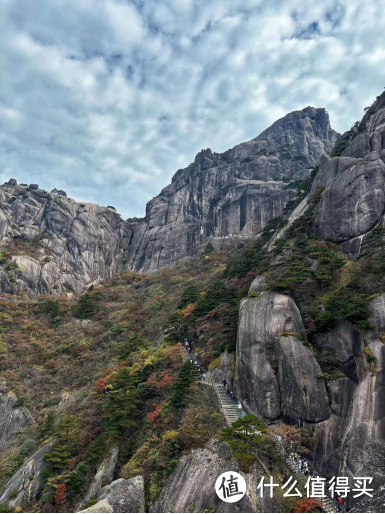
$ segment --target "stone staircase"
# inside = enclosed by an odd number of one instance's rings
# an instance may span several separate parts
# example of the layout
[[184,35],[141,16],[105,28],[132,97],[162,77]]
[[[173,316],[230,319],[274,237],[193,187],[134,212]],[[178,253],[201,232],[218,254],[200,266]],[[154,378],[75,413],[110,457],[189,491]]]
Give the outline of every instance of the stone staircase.
[[[287,465],[293,472],[293,476],[304,489],[305,485],[308,479],[308,476],[306,476],[299,471],[297,463],[293,460],[287,452],[286,452],[282,443],[277,443],[277,447]],[[324,512],[328,512],[333,513],[339,512],[335,507],[332,500],[329,496],[322,498],[314,498],[321,503],[323,508]],[[312,476],[317,477],[317,474]]]
[[237,420],[241,417],[246,416],[243,410],[238,408],[237,403],[230,398],[227,394],[222,384],[215,383],[207,379],[202,379],[201,383],[214,387],[216,391],[223,414],[227,424],[230,426],[233,422]]
[[[223,414],[226,422],[229,426],[235,421],[241,417],[246,416],[243,410],[238,409],[236,402],[232,400],[227,394],[222,384],[217,383],[207,378],[203,378],[200,383],[214,387],[216,391]],[[278,444],[278,449],[286,463],[293,473],[294,478],[304,487],[307,481],[307,477],[300,472],[297,465],[285,450],[282,443]],[[338,512],[335,508],[332,499],[328,497],[316,499],[322,504],[323,511],[333,513]]]

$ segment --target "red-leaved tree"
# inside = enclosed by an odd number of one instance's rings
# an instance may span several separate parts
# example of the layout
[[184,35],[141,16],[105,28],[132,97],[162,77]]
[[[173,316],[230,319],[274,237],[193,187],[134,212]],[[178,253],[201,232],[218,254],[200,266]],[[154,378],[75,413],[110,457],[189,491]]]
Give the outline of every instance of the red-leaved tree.
[[57,505],[61,505],[65,503],[66,498],[67,488],[65,483],[60,483],[62,484],[59,484],[56,490],[55,497],[55,502]]

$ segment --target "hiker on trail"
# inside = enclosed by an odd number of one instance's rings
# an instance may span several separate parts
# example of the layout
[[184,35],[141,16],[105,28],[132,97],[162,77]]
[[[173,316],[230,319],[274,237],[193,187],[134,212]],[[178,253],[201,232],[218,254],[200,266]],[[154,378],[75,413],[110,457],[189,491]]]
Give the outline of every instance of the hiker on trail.
[[242,406],[240,402],[238,402],[238,409],[241,410],[242,410]]
[[277,437],[277,440],[280,445],[282,442],[282,438],[279,434]]
[[337,510],[341,511],[343,507],[343,499],[339,496],[338,495],[337,499],[339,506],[338,504],[339,509]]
[[228,386],[226,390],[227,395],[230,395],[230,391]]
[[313,469],[310,465],[309,468],[309,476],[313,476]]
[[286,445],[288,442],[288,438],[289,437],[285,436],[285,440],[284,438]]
[[233,392],[231,392],[231,399],[234,400],[235,400],[235,396]]
[[224,378],[223,383],[224,388],[226,388],[226,383],[227,383],[225,379]]

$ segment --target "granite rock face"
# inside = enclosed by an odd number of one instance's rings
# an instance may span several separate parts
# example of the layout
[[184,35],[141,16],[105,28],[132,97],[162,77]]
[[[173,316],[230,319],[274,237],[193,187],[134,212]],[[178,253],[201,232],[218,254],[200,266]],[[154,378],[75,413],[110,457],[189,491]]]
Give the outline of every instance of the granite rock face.
[[[315,453],[315,466],[325,476],[341,475],[354,476],[373,476],[374,489],[385,482],[385,373],[384,369],[385,345],[379,337],[385,326],[385,294],[372,300],[371,307],[373,314],[369,321],[372,327],[362,335],[351,325],[342,322],[331,332],[324,336],[319,336],[323,345],[336,349],[338,360],[343,364],[346,376],[328,385],[332,415],[328,420],[320,424],[318,430],[319,440]],[[374,367],[370,366],[367,359],[367,352],[375,357]]]
[[303,328],[302,318],[294,301],[287,296],[272,292],[264,292],[258,296],[245,299],[241,303],[239,320],[235,382],[237,397],[241,398],[243,408],[248,412],[253,413],[269,421],[279,418],[282,414],[288,421],[297,421],[318,422],[329,417],[330,411],[324,381],[315,377],[322,371],[311,352],[298,337],[299,333]]
[[0,394],[0,451],[10,445],[15,434],[21,430],[27,425],[33,421],[33,418],[27,408],[21,406],[17,406],[17,399],[11,394]]
[[8,483],[5,488],[0,497],[0,504],[3,503],[7,504],[11,507],[22,506],[35,499],[40,487],[42,480],[42,475],[46,465],[44,458],[45,454],[52,448],[54,441],[40,448],[22,465]]
[[170,185],[163,189],[161,193],[147,204],[145,221],[135,224],[129,259],[133,269],[147,271],[170,265],[195,253],[210,241],[215,246],[220,246],[227,241],[250,238],[261,231],[271,219],[282,214],[286,203],[295,197],[297,184],[294,182],[305,179],[313,167],[317,165],[322,155],[331,150],[338,136],[330,127],[328,114],[325,109],[308,108],[291,113],[276,122],[258,137],[221,154],[215,153],[209,149],[201,151],[191,165],[175,174]]
[[104,487],[97,497],[98,501],[96,504],[86,509],[79,511],[81,512],[100,513],[145,513],[144,485],[143,476],[137,476],[128,480],[123,479],[119,479]]
[[108,484],[112,482],[117,461],[119,452],[119,447],[113,447],[108,454],[102,461],[98,468],[95,476],[86,494],[81,502],[78,506],[78,510],[90,500],[95,497],[100,497],[102,494],[102,488],[104,484]]
[[[181,458],[176,468],[166,483],[156,504],[152,507],[151,512],[219,512],[281,512],[282,508],[276,498],[270,499],[266,494],[264,498],[259,498],[257,494],[257,487],[260,477],[257,472],[247,475],[240,471],[238,462],[234,457],[230,448],[226,443],[219,444],[216,440],[211,440],[204,448],[196,450]],[[227,471],[233,471],[241,473],[245,478],[247,486],[247,491],[244,497],[239,502],[232,504],[221,501],[215,493],[215,483],[218,476]]]
[[174,263],[194,254],[210,241],[217,247],[234,239],[247,239],[259,233],[271,219],[282,214],[287,202],[295,197],[298,181],[304,179],[324,154],[332,149],[338,135],[330,126],[328,114],[325,109],[308,108],[290,113],[275,123],[258,137],[220,154],[205,149],[197,155],[193,164],[175,174],[170,185],[147,204],[145,221],[123,221],[112,206],[102,207],[87,203],[77,203],[66,196],[65,192],[54,189],[51,193],[41,190],[37,184],[20,185],[12,178],[0,188],[0,245],[6,254],[0,261],[0,291],[11,294],[27,293],[30,297],[39,294],[72,292],[79,294],[91,286],[120,272],[126,265],[135,270],[150,271]]
[[0,187],[0,239],[1,251],[7,254],[1,259],[0,270],[0,290],[7,293],[26,294],[32,296],[38,294],[55,293],[60,294],[71,291],[78,294],[99,281],[113,276],[121,270],[127,259],[129,243],[132,231],[131,226],[123,221],[114,209],[90,204],[77,203],[62,194],[45,192],[37,187],[18,185],[14,179]]
[[367,112],[359,126],[355,130],[360,133],[350,135],[350,141],[341,156],[331,158],[325,154],[321,156],[319,170],[313,183],[311,195],[318,190],[323,189],[319,202],[315,210],[314,230],[317,237],[321,239],[330,238],[335,241],[343,244],[343,249],[348,256],[355,257],[359,256],[367,235],[376,225],[384,226],[385,194],[385,96],[384,92],[374,103]]
[[206,373],[207,379],[212,381],[215,383],[222,383],[225,379],[230,389],[232,386],[232,374],[234,358],[235,358],[234,354],[225,351],[220,358],[220,363],[218,367],[212,370],[210,370]]

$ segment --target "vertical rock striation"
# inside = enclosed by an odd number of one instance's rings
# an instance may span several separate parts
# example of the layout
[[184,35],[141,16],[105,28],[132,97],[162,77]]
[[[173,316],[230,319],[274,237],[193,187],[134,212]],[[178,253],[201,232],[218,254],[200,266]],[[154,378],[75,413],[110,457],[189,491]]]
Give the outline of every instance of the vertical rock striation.
[[[324,381],[315,377],[322,371],[310,351],[299,338],[299,333],[303,328],[302,318],[297,307],[292,299],[284,295],[272,292],[264,292],[258,297],[247,298],[241,303],[238,334],[235,385],[238,397],[242,399],[242,405],[247,412],[253,413],[269,421],[282,417],[288,421],[319,422],[329,417],[330,413],[328,399]],[[256,288],[253,282],[251,289]]]
[[98,281],[109,278],[120,272],[127,258],[131,231],[130,225],[124,222],[114,209],[87,203],[81,204],[66,197],[64,192],[48,193],[35,186],[18,185],[12,178],[9,182],[0,187],[0,249],[3,253],[0,263],[0,289],[5,292],[19,294],[26,293],[30,295],[53,293],[61,294],[67,291],[72,291],[79,294]]
[[133,226],[133,237],[130,247],[130,261],[133,269],[147,271],[170,265],[195,253],[209,241],[218,246],[225,241],[235,238],[250,238],[263,230],[269,220],[282,214],[288,201],[295,197],[298,182],[306,178],[311,170],[318,164],[321,156],[332,149],[338,135],[330,126],[328,113],[324,110],[310,107],[291,113],[276,122],[258,137],[221,154],[213,152],[209,149],[200,151],[191,165],[175,174],[170,185],[163,189],[161,193],[147,204],[145,220]]

